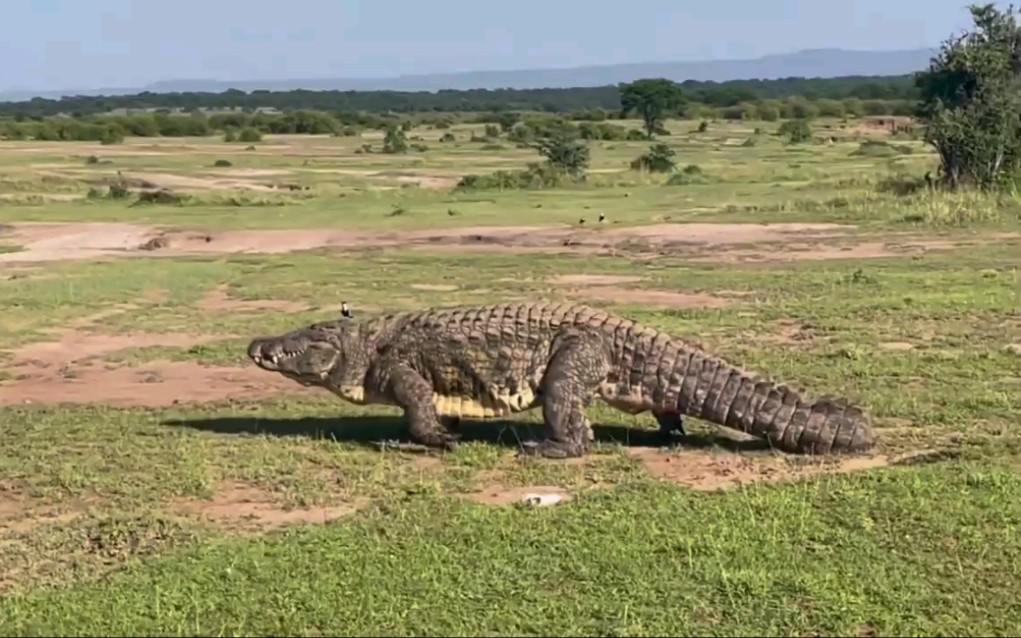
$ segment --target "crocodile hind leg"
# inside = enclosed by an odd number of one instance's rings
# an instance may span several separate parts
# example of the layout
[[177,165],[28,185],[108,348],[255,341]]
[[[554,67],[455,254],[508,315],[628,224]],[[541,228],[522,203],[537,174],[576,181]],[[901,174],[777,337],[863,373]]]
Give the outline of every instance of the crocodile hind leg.
[[397,366],[390,373],[390,382],[394,397],[398,405],[402,408],[409,427],[409,432],[412,439],[427,446],[449,450],[456,450],[458,437],[445,428],[438,415],[432,398],[433,394],[432,387],[422,376],[407,366]]
[[461,418],[457,416],[440,416],[439,421],[442,427],[448,431],[453,432],[457,432],[461,425]]
[[609,372],[608,358],[600,334],[594,332],[570,330],[558,336],[552,349],[553,353],[540,386],[541,402],[547,434],[544,440],[530,445],[522,452],[552,458],[580,457],[584,455],[594,437],[591,425],[585,414],[585,410]]
[[683,416],[675,412],[653,412],[659,426],[659,435],[667,444],[672,443],[686,436],[683,421]]

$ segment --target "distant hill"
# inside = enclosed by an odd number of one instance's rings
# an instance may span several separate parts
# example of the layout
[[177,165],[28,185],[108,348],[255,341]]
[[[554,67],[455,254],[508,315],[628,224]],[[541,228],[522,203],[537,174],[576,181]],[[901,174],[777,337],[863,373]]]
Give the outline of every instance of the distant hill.
[[222,92],[228,89],[286,91],[295,89],[368,91],[373,90],[423,91],[512,88],[518,89],[605,86],[647,77],[663,77],[677,81],[691,80],[720,82],[747,79],[775,79],[789,77],[887,76],[908,74],[925,68],[935,51],[928,49],[889,51],[860,51],[836,49],[816,49],[742,60],[658,62],[564,68],[500,71],[483,71],[357,79],[305,79],[234,81],[187,79],[160,81],[141,87],[130,87],[38,92],[12,90],[0,93],[0,101],[18,101],[38,97],[57,98],[63,95],[128,95],[146,91],[159,93],[176,92]]

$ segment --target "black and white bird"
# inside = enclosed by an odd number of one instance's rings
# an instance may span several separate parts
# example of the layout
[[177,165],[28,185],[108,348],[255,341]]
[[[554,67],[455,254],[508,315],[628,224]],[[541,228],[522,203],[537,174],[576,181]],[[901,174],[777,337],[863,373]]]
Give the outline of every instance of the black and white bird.
[[605,212],[600,212],[598,221],[601,223],[605,222],[606,216]]
[[353,318],[353,315],[345,300],[341,302],[341,313],[342,317],[347,318]]

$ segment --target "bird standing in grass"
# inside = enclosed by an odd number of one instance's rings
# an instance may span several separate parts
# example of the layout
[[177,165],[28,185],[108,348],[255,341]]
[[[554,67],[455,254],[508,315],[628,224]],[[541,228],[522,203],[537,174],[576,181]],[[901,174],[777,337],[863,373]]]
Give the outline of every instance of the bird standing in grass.
[[353,318],[353,315],[345,300],[343,301],[341,303],[341,313],[342,317],[347,318]]

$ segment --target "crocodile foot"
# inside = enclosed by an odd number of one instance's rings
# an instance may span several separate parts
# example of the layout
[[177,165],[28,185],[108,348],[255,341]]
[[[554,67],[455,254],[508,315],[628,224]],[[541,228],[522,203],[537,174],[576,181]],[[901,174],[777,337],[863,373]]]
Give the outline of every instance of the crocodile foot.
[[585,452],[576,446],[571,445],[567,443],[547,439],[540,441],[529,441],[522,443],[522,447],[518,454],[518,458],[534,457],[538,456],[553,459],[563,459],[582,456]]

